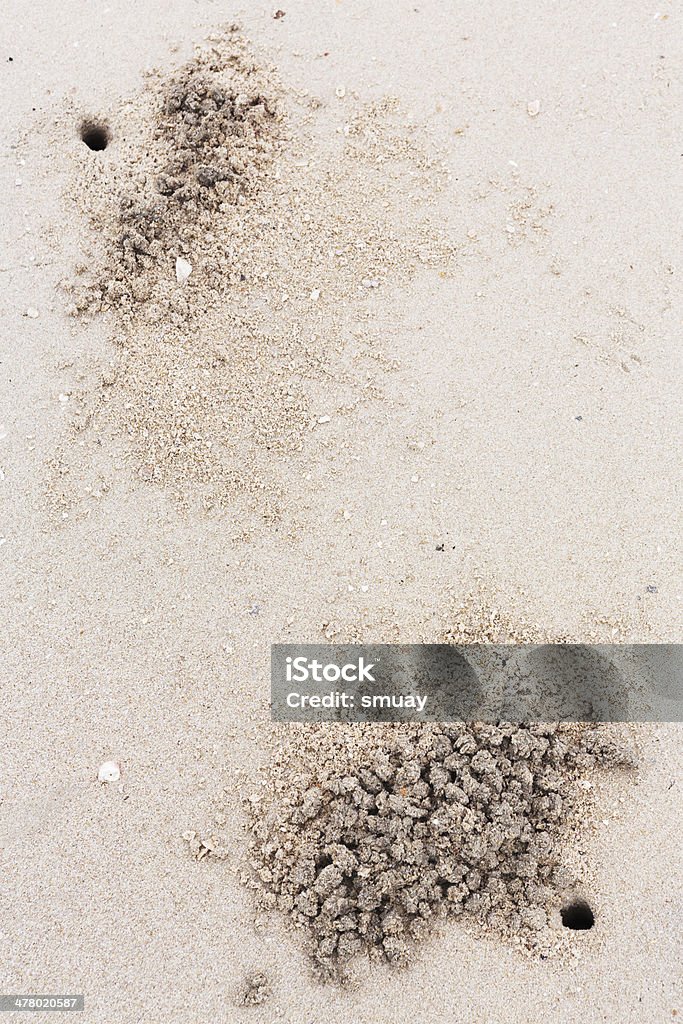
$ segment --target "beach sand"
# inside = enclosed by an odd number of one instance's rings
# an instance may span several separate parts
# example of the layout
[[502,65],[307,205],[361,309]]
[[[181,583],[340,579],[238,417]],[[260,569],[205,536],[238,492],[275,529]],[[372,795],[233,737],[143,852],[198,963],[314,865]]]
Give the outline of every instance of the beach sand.
[[[437,1022],[660,1022],[681,1014],[681,726],[665,723],[634,728],[642,762],[634,778],[604,772],[594,779],[595,808],[580,838],[597,926],[571,935],[563,953],[545,960],[450,921],[420,947],[408,971],[360,962],[347,989],[314,982],[300,939],[279,917],[260,914],[228,861],[193,857],[188,836],[244,829],[240,795],[274,749],[268,713],[270,643],[358,637],[379,641],[438,642],[464,622],[476,639],[491,623],[502,637],[527,629],[589,641],[677,642],[680,617],[680,472],[677,457],[680,295],[676,193],[680,186],[680,16],[667,5],[510,3],[495,8],[465,4],[328,2],[228,7],[213,2],[28,4],[10,0],[0,29],[3,336],[0,381],[0,670],[3,728],[0,762],[0,993],[85,993],[87,1022],[283,1021],[298,1024]],[[253,273],[273,254],[283,278],[245,287],[238,332],[230,293],[215,299],[198,272],[186,291],[201,314],[189,328],[181,306],[175,331],[184,337],[260,340],[246,330],[300,326],[308,342],[253,362],[245,342],[228,368],[248,431],[249,455],[240,463],[240,437],[226,452],[227,467],[244,469],[243,485],[223,468],[203,477],[194,459],[147,461],[150,419],[125,413],[149,407],[156,329],[135,312],[125,324],[111,311],[69,317],[69,290],[80,261],[96,272],[98,232],[92,227],[93,197],[114,210],[110,166],[144,160],[145,85],[159,89],[209,35],[237,21],[260,68],[273,64],[301,177],[295,184],[314,219],[313,242],[257,244],[245,256]],[[337,277],[324,268],[333,224],[378,230],[388,204],[385,239]],[[212,388],[215,380],[159,351],[161,425],[175,422],[177,389]],[[78,135],[84,117],[112,125],[111,146],[91,154]],[[265,971],[273,994],[260,1006],[238,1006],[248,974]],[[361,150],[335,165],[334,150],[354,117],[362,118]],[[294,402],[280,390],[290,361],[305,384]],[[110,758],[121,764],[121,783],[99,784],[98,768]],[[335,208],[315,174],[335,176]]]

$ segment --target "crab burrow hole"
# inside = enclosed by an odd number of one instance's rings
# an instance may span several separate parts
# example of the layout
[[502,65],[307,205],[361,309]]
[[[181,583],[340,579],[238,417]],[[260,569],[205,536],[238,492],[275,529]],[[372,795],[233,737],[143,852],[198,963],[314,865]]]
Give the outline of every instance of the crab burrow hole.
[[576,900],[564,905],[561,909],[560,913],[563,926],[571,930],[587,930],[592,928],[595,922],[594,914],[588,903],[584,900]]
[[109,128],[104,122],[88,119],[81,122],[79,133],[81,139],[90,150],[95,151],[101,151],[106,149],[111,139],[111,133]]

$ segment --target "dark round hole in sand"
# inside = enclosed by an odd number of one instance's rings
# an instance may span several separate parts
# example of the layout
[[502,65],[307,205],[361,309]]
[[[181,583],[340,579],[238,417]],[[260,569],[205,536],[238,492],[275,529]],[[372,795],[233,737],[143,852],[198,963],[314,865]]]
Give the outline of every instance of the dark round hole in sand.
[[105,150],[111,138],[109,129],[106,125],[98,122],[88,121],[82,123],[80,130],[80,136],[83,142],[93,151],[100,151]]
[[588,904],[582,900],[578,900],[565,905],[561,910],[561,918],[563,926],[572,930],[587,930],[593,927],[595,919],[593,912]]

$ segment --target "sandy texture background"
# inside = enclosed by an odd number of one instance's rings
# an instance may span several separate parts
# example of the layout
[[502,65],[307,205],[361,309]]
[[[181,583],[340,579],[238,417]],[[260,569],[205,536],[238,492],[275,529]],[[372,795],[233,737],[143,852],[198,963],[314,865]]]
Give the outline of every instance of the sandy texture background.
[[[2,737],[0,779],[0,989],[5,992],[85,992],[88,1022],[288,1021],[292,1024],[421,1021],[668,1021],[680,1012],[681,728],[667,725],[639,729],[643,763],[638,780],[596,779],[598,814],[588,833],[596,928],[574,936],[571,955],[541,963],[452,925],[431,941],[409,973],[363,969],[357,988],[344,992],[311,984],[299,942],[274,920],[255,925],[252,904],[225,864],[192,860],[183,834],[207,827],[236,779],[268,756],[268,648],[275,639],[320,639],[325,631],[360,629],[368,638],[439,639],[466,595],[516,621],[587,638],[677,642],[680,617],[679,326],[680,16],[668,3],[523,4],[284,2],[282,18],[260,1],[243,8],[212,2],[149,4],[11,3],[2,22],[2,350],[0,357],[0,520]],[[339,89],[367,100],[391,93],[447,154],[452,177],[444,223],[459,250],[454,274],[428,273],[373,297],[372,323],[398,362],[382,401],[332,422],[282,467],[289,519],[246,538],[238,513],[183,513],[164,489],[145,484],[127,458],[124,438],[97,465],[70,432],[70,394],[92,389],[113,355],[107,320],[74,326],[55,288],[77,261],[84,226],[63,200],[72,179],[78,113],[104,113],[140,88],[145,67],[173,67],[217,25],[235,19],[278,66],[284,80],[322,100],[322,123],[334,132],[343,117]],[[55,460],[65,442],[74,448],[69,474],[77,499],[64,517],[51,500]],[[234,1000],[247,971],[266,969],[275,993],[261,1008],[237,1009]],[[111,756],[122,762],[124,789],[96,784],[98,765]],[[74,112],[74,137],[63,140],[64,112]]]

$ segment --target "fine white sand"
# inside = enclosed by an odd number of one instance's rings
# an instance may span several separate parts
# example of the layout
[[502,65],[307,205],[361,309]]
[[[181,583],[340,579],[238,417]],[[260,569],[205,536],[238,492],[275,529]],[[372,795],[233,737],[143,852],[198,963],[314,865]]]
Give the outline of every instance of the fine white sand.
[[[544,962],[450,924],[431,940],[408,973],[361,966],[357,987],[346,992],[312,983],[299,940],[277,920],[254,921],[254,905],[225,862],[193,859],[183,835],[210,827],[228,787],[268,757],[269,644],[278,639],[316,639],[353,629],[372,639],[438,640],[453,623],[454,608],[470,593],[511,620],[586,639],[676,642],[681,617],[679,424],[680,243],[676,199],[680,186],[680,16],[667,1],[487,4],[345,0],[275,5],[198,2],[100,3],[8,0],[0,27],[2,218],[0,400],[0,702],[0,992],[85,992],[88,1023],[287,1021],[291,1024],[400,1024],[404,1022],[660,1022],[680,1014],[681,729],[671,724],[637,729],[643,760],[636,783],[608,775],[596,784],[598,812],[581,851],[591,871],[596,928],[572,937],[571,954]],[[425,272],[372,296],[370,327],[398,364],[384,383],[384,396],[318,431],[281,469],[285,512],[280,526],[257,525],[229,506],[209,515],[180,509],[167,489],[143,481],[122,437],[107,438],[96,461],[69,426],[76,394],[93,394],[113,355],[113,320],[74,325],[56,286],[72,273],[86,225],[63,197],[72,187],[79,114],[106,114],[140,89],[145,68],[177,66],[216,27],[233,19],[277,66],[284,82],[321,99],[320,130],[335,132],[345,104],[392,96],[446,156],[451,176],[441,215],[458,254],[447,274]],[[258,1008],[234,1005],[246,974],[257,967],[269,973],[274,995]],[[122,764],[122,788],[97,783],[98,765],[112,757]],[[58,482],[74,496],[67,506],[53,501]],[[73,138],[64,143],[63,124],[73,115]]]

